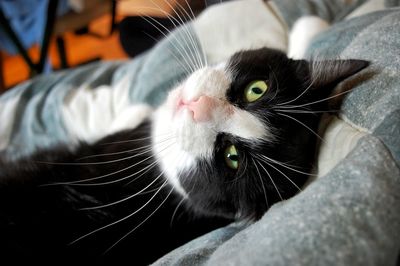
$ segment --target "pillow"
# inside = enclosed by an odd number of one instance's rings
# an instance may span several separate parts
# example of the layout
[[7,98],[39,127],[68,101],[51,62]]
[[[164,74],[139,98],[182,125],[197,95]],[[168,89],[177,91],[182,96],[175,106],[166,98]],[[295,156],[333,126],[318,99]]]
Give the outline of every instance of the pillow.
[[[400,202],[400,172],[399,168],[400,148],[400,136],[399,39],[400,9],[391,7],[398,5],[398,1],[371,1],[313,0],[264,2],[260,0],[242,0],[211,7],[193,22],[176,30],[146,54],[127,62],[102,62],[33,79],[4,94],[0,98],[0,153],[15,158],[35,150],[62,142],[71,144],[72,150],[79,139],[93,141],[117,130],[133,127],[164,99],[170,88],[185,78],[191,70],[182,58],[193,45],[197,47],[197,52],[206,55],[209,64],[225,60],[235,51],[266,46],[286,50],[288,46],[288,35],[294,23],[304,15],[317,15],[334,25],[314,39],[308,51],[308,55],[322,54],[327,58],[357,58],[372,61],[367,71],[340,84],[343,88],[354,87],[344,100],[340,116],[330,118],[321,150],[319,164],[320,177],[291,199],[276,204],[255,224],[234,224],[210,233],[183,246],[161,258],[155,265],[185,264],[286,265],[290,264],[309,265],[333,264],[338,265],[394,265],[400,248]],[[99,118],[105,124],[110,126],[104,127],[98,126]],[[361,16],[362,12],[370,12],[378,9],[383,10]],[[134,114],[135,118],[126,120],[126,114]]]

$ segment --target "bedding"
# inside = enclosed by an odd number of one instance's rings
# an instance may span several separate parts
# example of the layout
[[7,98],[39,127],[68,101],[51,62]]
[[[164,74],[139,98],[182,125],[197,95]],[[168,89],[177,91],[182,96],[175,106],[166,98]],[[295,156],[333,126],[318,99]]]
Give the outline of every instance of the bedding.
[[79,139],[94,141],[117,130],[137,125],[153,107],[162,102],[171,87],[187,76],[190,70],[177,49],[191,49],[194,41],[198,53],[204,53],[209,63],[219,63],[236,51],[266,46],[287,51],[290,30],[298,19],[305,16],[316,15],[331,24],[330,28],[314,38],[307,51],[308,57],[341,58],[356,58],[372,61],[371,65],[363,75],[343,82],[338,87],[354,89],[345,97],[339,116],[326,117],[324,141],[321,145],[318,162],[318,178],[291,199],[275,204],[258,222],[251,224],[232,224],[198,238],[160,258],[153,265],[396,265],[400,248],[400,95],[400,1],[392,0],[301,0],[297,1],[285,0],[263,2],[259,0],[241,0],[210,7],[191,23],[176,30],[147,53],[128,62],[102,62],[33,79],[0,96],[0,153],[14,159],[37,149],[63,142],[69,143],[72,150]]

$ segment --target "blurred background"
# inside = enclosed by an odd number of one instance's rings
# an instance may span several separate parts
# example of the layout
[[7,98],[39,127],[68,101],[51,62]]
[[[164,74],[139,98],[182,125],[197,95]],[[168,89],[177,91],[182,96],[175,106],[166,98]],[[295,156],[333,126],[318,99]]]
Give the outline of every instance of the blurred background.
[[[153,26],[156,25],[163,33],[174,28],[174,24],[166,17],[173,16],[179,20],[177,13],[185,20],[189,20],[188,13],[196,15],[209,6],[216,3],[223,2],[223,0],[11,0],[0,0],[0,93],[36,75],[74,67],[101,60],[126,60],[134,57],[152,47],[163,35]],[[145,20],[142,16],[149,16]]]

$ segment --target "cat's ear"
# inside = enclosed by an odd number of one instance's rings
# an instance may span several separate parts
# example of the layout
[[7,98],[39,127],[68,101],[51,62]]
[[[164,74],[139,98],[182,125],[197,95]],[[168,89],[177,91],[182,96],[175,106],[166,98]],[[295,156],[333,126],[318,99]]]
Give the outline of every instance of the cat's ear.
[[334,86],[345,79],[357,73],[369,65],[368,61],[352,59],[346,60],[330,60],[314,61],[308,62],[309,72],[311,77],[312,87],[317,88],[326,87],[330,87]]

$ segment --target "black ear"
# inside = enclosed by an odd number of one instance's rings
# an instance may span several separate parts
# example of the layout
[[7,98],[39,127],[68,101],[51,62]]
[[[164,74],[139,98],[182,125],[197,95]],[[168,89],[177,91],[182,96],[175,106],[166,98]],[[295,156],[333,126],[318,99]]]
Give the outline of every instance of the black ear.
[[334,86],[345,79],[357,73],[368,66],[370,62],[362,60],[349,59],[347,60],[335,60],[313,61],[309,62],[309,67],[311,78],[312,83],[314,88],[325,87],[329,87]]

